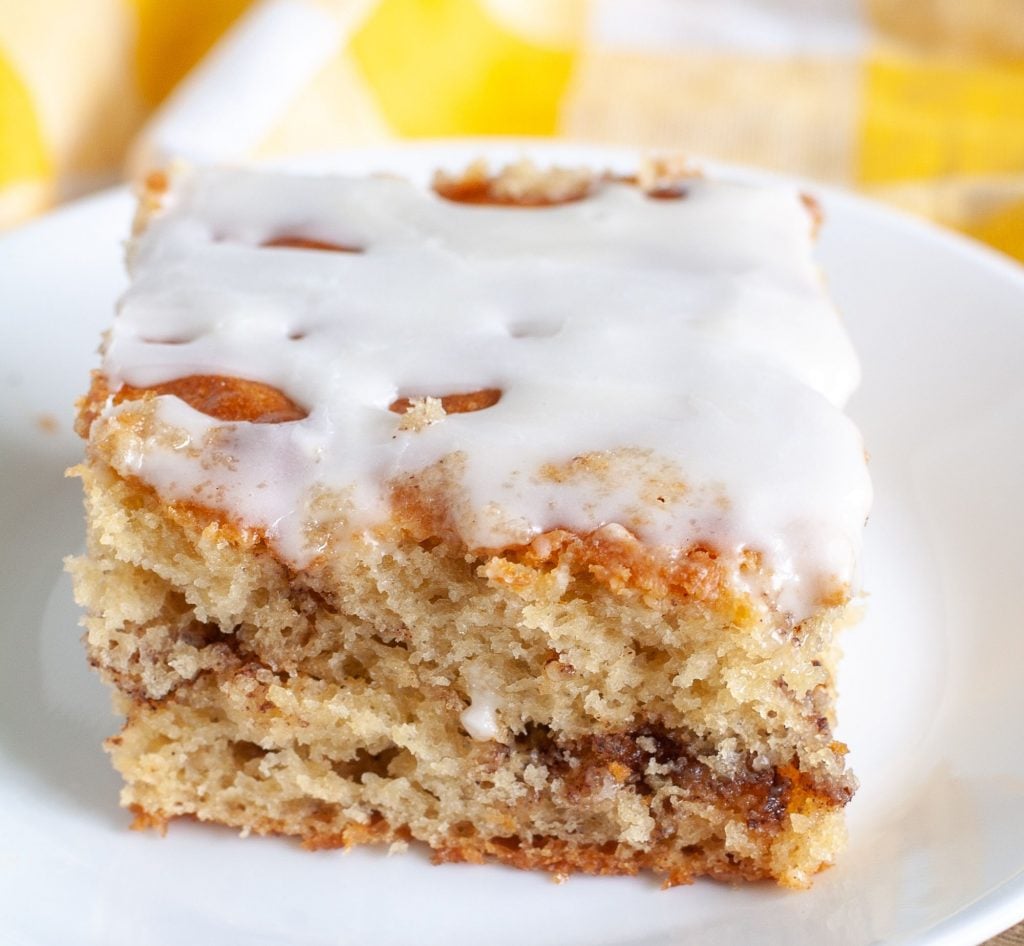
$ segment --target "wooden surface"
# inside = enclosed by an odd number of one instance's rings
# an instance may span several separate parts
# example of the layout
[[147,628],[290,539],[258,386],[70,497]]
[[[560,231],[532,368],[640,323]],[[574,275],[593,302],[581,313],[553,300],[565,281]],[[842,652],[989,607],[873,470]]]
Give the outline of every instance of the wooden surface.
[[985,946],[1024,946],[1024,923],[1021,923],[999,936],[989,940]]

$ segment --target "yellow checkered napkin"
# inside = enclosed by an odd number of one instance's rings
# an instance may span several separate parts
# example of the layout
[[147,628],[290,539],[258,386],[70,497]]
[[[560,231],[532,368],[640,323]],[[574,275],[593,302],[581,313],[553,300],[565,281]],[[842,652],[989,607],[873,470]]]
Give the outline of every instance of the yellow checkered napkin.
[[496,134],[550,136],[669,149],[794,172],[855,186],[964,230],[1024,260],[1024,1],[1014,0],[172,0],[0,0],[0,223],[14,223],[69,196],[175,155],[214,160],[321,149],[415,137]]

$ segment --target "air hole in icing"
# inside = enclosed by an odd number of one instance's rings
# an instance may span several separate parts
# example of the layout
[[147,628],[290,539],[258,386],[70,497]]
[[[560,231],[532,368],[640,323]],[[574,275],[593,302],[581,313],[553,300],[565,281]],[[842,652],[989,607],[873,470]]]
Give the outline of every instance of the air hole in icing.
[[348,246],[320,240],[294,235],[282,235],[266,241],[260,245],[265,248],[283,248],[348,253],[361,253],[365,251],[362,247]]
[[403,397],[397,399],[389,405],[389,411],[399,414],[405,414],[412,408],[413,402],[428,397],[435,397],[439,399],[446,414],[466,413],[479,411],[492,407],[500,401],[502,393],[499,389],[489,388],[469,393],[441,395],[426,394]]
[[147,394],[176,396],[201,413],[222,421],[232,422],[245,421],[255,423],[283,423],[305,419],[309,414],[278,389],[261,382],[217,375],[192,375],[141,389],[126,384],[115,394],[115,403],[142,398]]

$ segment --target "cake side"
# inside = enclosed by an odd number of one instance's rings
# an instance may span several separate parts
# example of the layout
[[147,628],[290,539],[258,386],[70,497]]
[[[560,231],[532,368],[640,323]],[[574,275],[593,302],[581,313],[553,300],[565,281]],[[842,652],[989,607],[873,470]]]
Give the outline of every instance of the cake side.
[[126,727],[107,745],[127,784],[121,800],[147,825],[188,814],[254,831],[297,835],[313,848],[402,838],[425,841],[441,860],[492,858],[562,872],[632,873],[650,867],[674,884],[704,873],[745,878],[770,877],[798,887],[830,860],[843,835],[841,811],[854,789],[843,763],[845,748],[831,739],[833,631],[843,612],[839,606],[784,632],[761,621],[738,623],[735,604],[662,597],[653,608],[644,589],[599,580],[570,560],[524,565],[520,554],[477,558],[398,533],[349,550],[330,570],[295,576],[254,536],[164,503],[148,489],[96,464],[83,469],[91,526],[89,555],[73,564],[77,598],[86,609],[90,660],[116,688]]
[[[491,366],[463,371],[443,358],[444,386],[416,366],[433,355],[425,335],[392,342],[391,361],[412,380],[397,385],[362,376],[374,403],[352,404],[295,376],[322,377],[312,341],[341,344],[279,300],[300,271],[314,311],[319,287],[352,273],[376,250],[355,189],[341,189],[353,212],[347,233],[274,198],[271,228],[207,189],[211,228],[194,255],[195,226],[167,181],[156,181],[145,199],[131,264],[136,282],[80,414],[89,541],[87,556],[70,563],[85,618],[89,659],[114,686],[126,726],[107,744],[140,827],[188,815],[254,832],[296,835],[312,848],[411,840],[428,843],[438,860],[496,860],[557,873],[657,871],[671,885],[704,874],[805,886],[843,843],[842,809],[854,792],[842,745],[833,740],[835,637],[849,610],[858,535],[868,496],[859,437],[835,407],[850,381],[833,383],[786,338],[757,366],[745,341],[735,354],[698,319],[679,338],[698,350],[680,365],[652,354],[650,391],[614,374],[607,379],[614,401],[571,372],[563,385],[554,373],[569,324],[511,313],[505,337],[527,341],[540,367],[490,351]],[[437,182],[440,195],[473,213],[562,214],[543,218],[570,243],[604,214],[661,220],[625,199],[626,181],[578,173],[547,175],[523,167],[495,178],[479,171]],[[286,331],[288,370],[208,323],[214,304],[260,333]],[[771,323],[783,284],[813,282],[800,265],[748,282],[747,305],[761,299]],[[660,207],[686,202],[692,180],[661,171],[632,182]],[[336,460],[339,410],[375,468]],[[255,251],[276,253],[250,287],[217,284]],[[398,221],[437,212],[400,190],[378,193]],[[533,233],[503,217],[489,217],[509,253]],[[668,331],[675,305],[651,296],[650,334]],[[544,425],[553,408],[576,417],[557,449]],[[572,342],[614,344],[617,332],[599,318]],[[578,250],[627,277],[603,238]],[[382,235],[380,254],[413,252],[379,220],[366,218]],[[588,394],[613,422],[589,427],[578,412]],[[718,468],[679,446],[689,438],[724,455]],[[656,248],[643,233],[618,225],[607,237]],[[440,331],[457,350],[472,320]],[[846,358],[827,325],[815,342]],[[712,300],[729,278],[716,276],[697,296]],[[472,264],[495,278],[496,258],[486,254]],[[818,223],[795,195],[803,225],[808,234]],[[728,306],[719,320],[728,337],[737,324]],[[549,397],[522,401],[521,386]],[[823,314],[816,300],[798,318]],[[780,406],[796,426],[779,426]]]

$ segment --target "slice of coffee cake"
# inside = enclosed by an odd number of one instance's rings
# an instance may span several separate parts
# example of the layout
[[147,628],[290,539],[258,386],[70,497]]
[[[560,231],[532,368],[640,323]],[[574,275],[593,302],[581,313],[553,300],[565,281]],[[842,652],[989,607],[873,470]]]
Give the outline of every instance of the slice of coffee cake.
[[816,212],[795,190],[648,172],[633,180],[522,165],[490,177],[481,167],[423,189],[394,178],[309,177],[209,168],[151,180],[129,256],[130,281],[89,394],[80,406],[89,553],[70,564],[85,619],[90,660],[113,685],[125,728],[107,744],[139,826],[188,815],[256,832],[298,835],[311,848],[416,838],[441,861],[489,859],[561,873],[658,871],[670,885],[704,874],[804,886],[843,843],[842,810],[854,788],[833,733],[835,633],[847,610],[870,492],[860,437],[840,408],[857,382],[857,363],[811,257]]

